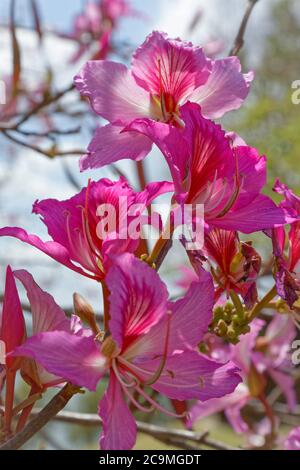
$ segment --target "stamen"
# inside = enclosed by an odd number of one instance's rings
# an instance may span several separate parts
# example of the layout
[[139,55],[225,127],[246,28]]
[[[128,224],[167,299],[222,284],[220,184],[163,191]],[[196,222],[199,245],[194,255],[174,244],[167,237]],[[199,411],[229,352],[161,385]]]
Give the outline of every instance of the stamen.
[[132,377],[132,382],[126,382],[122,377],[120,373],[117,364],[116,359],[115,357],[112,361],[112,367],[115,373],[118,380],[124,388],[131,388],[137,386],[139,382],[138,381],[135,377]]
[[181,414],[177,414],[166,409],[161,405],[154,400],[143,390],[138,386],[136,386],[136,389],[146,400],[147,401],[155,407],[155,408],[168,416],[176,418],[182,418],[187,416],[187,413],[185,412]]
[[243,183],[243,176],[240,180],[240,177],[238,169],[238,161],[236,151],[237,150],[233,149],[235,158],[236,169],[235,174],[235,188],[228,202],[223,210],[216,216],[219,218],[224,216],[232,207],[236,201]]
[[[122,391],[123,390],[126,395],[129,399],[132,404],[139,410],[146,413],[150,413],[150,412],[154,411],[155,408],[152,404],[150,407],[146,407],[140,404],[133,396],[126,387],[122,387]],[[122,384],[120,385],[122,386]]]
[[153,375],[151,379],[150,377],[146,382],[145,380],[144,384],[149,386],[155,383],[160,377],[162,373],[165,366],[167,357],[169,340],[170,324],[171,316],[171,312],[167,312],[167,322],[165,339],[164,346],[163,355],[157,370]]

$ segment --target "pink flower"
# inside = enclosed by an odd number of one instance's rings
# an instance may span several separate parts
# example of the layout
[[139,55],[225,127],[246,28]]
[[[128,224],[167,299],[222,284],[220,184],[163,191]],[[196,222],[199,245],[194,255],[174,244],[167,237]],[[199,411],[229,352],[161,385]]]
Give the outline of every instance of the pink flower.
[[284,446],[285,450],[300,450],[300,427],[295,427],[297,428],[292,429],[288,435],[284,443]]
[[[290,374],[291,366],[289,352],[291,344],[296,335],[295,329],[292,322],[288,316],[276,315],[267,327],[264,336],[259,336],[265,325],[264,320],[256,319],[251,323],[251,330],[248,334],[241,336],[239,344],[231,346],[230,359],[241,369],[244,382],[231,394],[221,398],[209,400],[204,403],[198,402],[191,410],[188,425],[192,425],[201,418],[221,411],[225,411],[226,416],[236,433],[250,432],[249,424],[241,417],[241,410],[252,398],[260,395],[265,389],[267,376],[271,378],[280,388],[286,398],[289,407],[292,411],[296,404],[296,398],[293,379]],[[218,341],[216,348],[220,349]],[[224,355],[228,357],[228,352]]]
[[[105,277],[105,269],[109,260],[109,255],[113,253],[122,253],[126,251],[135,252],[139,245],[139,239],[133,239],[126,233],[122,237],[117,225],[112,227],[102,239],[98,235],[97,228],[104,216],[96,214],[100,206],[107,204],[111,205],[115,210],[116,218],[123,217],[128,223],[140,215],[129,210],[135,208],[135,204],[139,204],[139,213],[141,213],[154,198],[172,188],[171,183],[161,182],[148,184],[144,191],[137,193],[132,190],[124,178],[120,178],[119,182],[113,182],[107,179],[102,179],[97,182],[90,182],[87,188],[82,189],[80,193],[65,201],[59,201],[55,199],[50,199],[37,202],[33,205],[33,212],[40,215],[53,241],[45,242],[35,235],[31,235],[21,228],[7,227],[0,229],[0,236],[12,236],[37,248],[59,262],[73,270],[90,278],[100,280]],[[120,205],[121,197],[125,198],[126,205]]]
[[[166,410],[147,393],[148,386],[171,399],[186,400],[195,398],[202,400],[222,396],[233,391],[240,381],[237,369],[230,363],[220,364],[208,359],[197,352],[197,346],[212,319],[213,295],[213,287],[210,275],[204,272],[198,283],[193,283],[185,297],[175,302],[168,302],[167,290],[157,273],[146,264],[130,254],[124,254],[116,258],[106,277],[107,285],[110,291],[110,310],[109,331],[103,336],[78,336],[64,332],[43,333],[31,338],[22,346],[16,350],[15,354],[36,358],[50,372],[80,386],[84,386],[91,390],[96,390],[97,384],[105,372],[109,371],[110,377],[108,388],[99,404],[99,413],[103,423],[103,428],[100,443],[102,449],[129,449],[133,447],[136,437],[136,426],[134,418],[128,406],[127,400],[141,411],[160,410],[174,417],[172,412]],[[147,404],[141,406],[136,395],[140,396]]]
[[[300,198],[293,193],[286,185],[282,184],[277,180],[274,186],[274,191],[284,196],[284,200],[280,204],[280,206],[291,213],[295,218],[294,224],[292,223],[287,237],[283,228],[278,228],[273,231],[273,249],[276,260],[276,273],[275,275],[277,291],[280,296],[292,307],[295,302],[299,297],[300,289]],[[286,238],[288,238],[288,250],[287,257],[285,257],[285,246]],[[293,312],[296,322],[300,323],[299,313]]]
[[249,233],[287,223],[290,219],[283,208],[278,208],[271,199],[261,193],[266,181],[266,158],[259,155],[256,149],[243,145],[235,145],[241,140],[227,136],[220,126],[202,116],[199,105],[191,103],[187,103],[180,108],[180,115],[184,122],[184,130],[147,119],[138,119],[128,126],[128,130],[134,130],[147,136],[155,143],[165,156],[173,178],[176,198],[179,203],[192,204],[203,204],[205,221],[209,227],[216,227],[228,230],[238,230],[245,233]]
[[225,112],[239,107],[247,96],[253,73],[242,75],[240,61],[235,57],[212,61],[205,56],[203,49],[177,39],[169,39],[166,34],[156,31],[149,35],[133,55],[131,71],[123,64],[107,61],[89,61],[75,78],[75,84],[82,95],[89,98],[94,111],[110,123],[98,128],[88,148],[88,153],[80,160],[81,170],[100,167],[118,160],[126,158],[137,160],[141,159],[149,153],[152,144],[147,136],[120,132],[137,118],[147,118],[168,123],[180,124],[180,106],[188,100],[201,104],[203,114],[207,117],[214,118],[222,116]]

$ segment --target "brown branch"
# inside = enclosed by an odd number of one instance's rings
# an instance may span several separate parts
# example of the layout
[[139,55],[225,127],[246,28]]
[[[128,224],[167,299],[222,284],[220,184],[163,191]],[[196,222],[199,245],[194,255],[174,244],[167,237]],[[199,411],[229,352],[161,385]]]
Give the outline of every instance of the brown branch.
[[[175,445],[184,448],[188,450],[192,449],[191,443],[199,445],[201,444],[219,450],[240,450],[218,441],[209,437],[208,436],[208,431],[200,433],[182,429],[174,429],[145,422],[137,421],[137,425],[138,431],[153,437],[163,442]],[[92,427],[101,425],[101,420],[99,416],[95,414],[83,413],[67,411],[60,411],[57,415],[52,417],[53,420],[66,423]],[[32,414],[39,414],[40,410],[33,410]]]
[[79,155],[83,155],[86,151],[82,149],[73,149],[61,151],[62,150],[56,149],[54,145],[49,149],[42,149],[42,148],[30,143],[24,141],[12,135],[9,131],[5,130],[2,129],[2,133],[11,141],[17,144],[26,148],[34,151],[47,157],[48,158],[54,158],[60,156]]
[[75,394],[80,392],[80,389],[70,384],[66,384],[62,390],[52,398],[52,400],[26,425],[24,429],[6,442],[1,446],[0,445],[0,450],[15,450],[21,447],[30,439],[37,433],[60,411],[64,408],[73,396]]
[[229,56],[237,56],[244,44],[244,37],[248,22],[250,18],[252,12],[258,0],[248,0],[247,6],[243,17],[237,34],[232,47],[229,53]]

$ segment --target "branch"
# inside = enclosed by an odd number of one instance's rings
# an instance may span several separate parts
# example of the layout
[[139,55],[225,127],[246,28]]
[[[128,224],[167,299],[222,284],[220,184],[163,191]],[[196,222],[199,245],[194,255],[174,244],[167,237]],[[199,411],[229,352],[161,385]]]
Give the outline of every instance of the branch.
[[59,393],[53,397],[51,401],[25,426],[23,430],[3,444],[0,448],[0,450],[14,450],[18,449],[22,446],[31,438],[37,433],[58,413],[64,408],[73,396],[75,394],[80,392],[80,388],[67,383]]
[[[137,425],[138,431],[151,436],[163,442],[190,450],[196,449],[196,447],[192,447],[191,443],[200,444],[219,450],[241,450],[230,446],[222,442],[217,441],[208,437],[208,432],[197,433],[192,431],[179,429],[174,429],[153,424],[137,421]],[[57,415],[52,417],[53,420],[71,424],[87,426],[98,426],[101,424],[101,420],[99,416],[95,414],[83,413],[67,411],[61,411]],[[39,414],[40,410],[38,409],[33,410],[32,414]]]
[[233,44],[232,48],[229,53],[229,56],[237,56],[244,44],[244,36],[247,26],[249,20],[252,12],[258,0],[248,0],[248,3],[241,23],[236,37]]

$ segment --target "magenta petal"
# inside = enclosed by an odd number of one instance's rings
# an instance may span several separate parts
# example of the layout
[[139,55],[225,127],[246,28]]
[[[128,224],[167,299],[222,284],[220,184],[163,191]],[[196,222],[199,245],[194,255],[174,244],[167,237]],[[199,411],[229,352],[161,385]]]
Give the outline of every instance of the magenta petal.
[[150,151],[152,146],[152,142],[148,138],[143,135],[129,132],[120,132],[124,129],[124,125],[120,125],[115,123],[100,127],[96,130],[92,140],[89,145],[87,150],[87,154],[80,158],[80,170],[83,171],[89,169],[99,168],[123,159],[139,160],[145,157]]
[[235,390],[234,392],[223,397],[219,398],[213,398],[204,402],[198,401],[191,409],[189,413],[188,424],[191,427],[194,423],[203,418],[222,411],[239,403],[244,401],[249,395],[248,389],[241,383]]
[[195,102],[201,105],[202,112],[204,116],[212,119],[221,117],[226,112],[239,108],[247,96],[249,91],[249,86],[254,77],[253,71],[246,74],[241,73],[241,65],[238,57],[230,57],[213,61],[211,74],[205,84],[193,92],[188,98],[190,102]]
[[114,373],[112,371],[110,375],[109,385],[99,405],[99,414],[103,423],[103,429],[100,438],[100,448],[103,450],[127,450],[132,449],[136,440],[137,428],[135,420],[126,403],[123,395],[121,387],[116,378]]
[[157,273],[145,263],[139,260],[130,254],[123,254],[114,260],[114,264],[110,269],[106,277],[107,285],[110,291],[110,317],[109,328],[113,338],[117,343],[121,349],[124,341],[128,342],[138,336],[147,333],[160,319],[166,313],[168,293],[166,287],[159,277]]
[[279,207],[267,196],[260,194],[247,205],[246,206],[235,209],[235,206],[226,214],[223,217],[209,220],[208,223],[214,226],[228,230],[237,230],[246,233],[250,233],[271,228],[289,223],[289,218],[283,209]]
[[287,374],[278,370],[273,369],[269,369],[269,373],[274,381],[278,385],[285,397],[290,411],[294,411],[297,404],[297,398],[295,388],[295,383],[294,378]]
[[161,151],[165,157],[169,167],[174,182],[175,190],[178,195],[184,192],[183,183],[187,173],[187,167],[190,160],[187,143],[183,137],[183,133],[175,127],[165,123],[158,122],[148,119],[137,119],[126,126],[125,131],[135,131],[137,135],[141,134],[148,137]]
[[178,102],[181,101],[196,88],[205,83],[209,75],[211,67],[211,62],[205,55],[202,48],[194,46],[190,43],[184,42],[178,39],[169,39],[165,33],[154,31],[148,36],[143,44],[138,48],[133,57],[132,64],[132,72],[138,84],[146,90],[155,95],[160,95],[162,92],[171,96]]
[[96,61],[88,61],[74,80],[75,84],[77,88],[83,96],[87,96],[90,100],[93,110],[98,114],[110,122],[120,120],[125,123],[139,117],[143,117],[149,115],[150,105],[150,95],[142,88],[138,86],[130,72],[125,65],[106,60],[98,60]]
[[[241,378],[238,373],[238,369],[230,362],[225,365],[217,363],[194,351],[187,351],[181,354],[175,354],[168,358],[164,369],[159,379],[151,386],[156,390],[172,399],[184,400],[189,399],[198,399],[204,401],[209,399],[223,396],[234,391],[237,385],[241,382]],[[140,364],[143,369],[156,370],[159,362],[157,359],[152,361]]]
[[29,357],[33,358],[49,372],[57,376],[78,386],[85,387],[95,392],[97,384],[107,368],[106,360],[99,350],[93,337],[80,336],[61,331],[51,332],[41,333],[30,338],[21,346],[16,349],[13,355]]
[[[23,314],[17,289],[13,273],[10,266],[8,266],[6,272],[6,279],[2,313],[0,317],[0,340],[4,342],[6,353],[10,353],[12,350],[23,342],[25,335],[25,324]],[[11,359],[7,358],[7,363],[9,367]]]
[[64,312],[56,303],[53,297],[49,294],[41,289],[34,280],[30,273],[24,270],[14,271],[15,277],[22,283],[26,290],[31,309],[33,334],[49,331],[60,330],[70,331],[70,322],[66,317]]
[[8,236],[16,238],[23,242],[35,247],[55,260],[69,268],[81,274],[86,275],[84,271],[79,267],[72,263],[69,254],[68,250],[60,244],[56,242],[51,241],[43,242],[39,237],[35,235],[29,234],[24,230],[20,228],[16,227],[5,227],[0,229],[0,236]]
[[284,446],[285,450],[300,450],[300,426],[293,429],[292,430],[288,435],[285,441],[284,442]]
[[171,321],[170,332],[169,351],[180,349],[179,345],[193,348],[197,346],[206,332],[212,320],[212,310],[214,303],[214,288],[211,274],[203,270],[201,275],[199,281],[192,283],[188,291],[183,298],[169,305],[172,312]]

